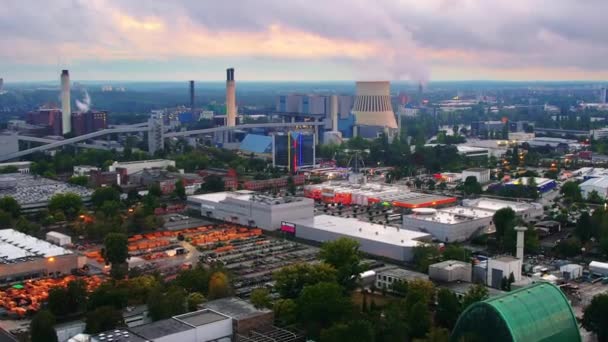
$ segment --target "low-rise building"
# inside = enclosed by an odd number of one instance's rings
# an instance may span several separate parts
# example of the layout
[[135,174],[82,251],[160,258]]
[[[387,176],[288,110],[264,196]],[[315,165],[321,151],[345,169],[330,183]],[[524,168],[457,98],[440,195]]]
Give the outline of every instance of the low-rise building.
[[298,238],[321,243],[338,239],[342,237],[347,237],[358,241],[362,252],[399,261],[412,261],[414,248],[431,241],[431,235],[423,232],[403,229],[396,227],[370,223],[353,218],[345,218],[337,216],[320,215],[300,220],[285,222],[282,230],[289,234],[293,234]]
[[487,279],[487,285],[497,289],[501,288],[503,278],[509,278],[512,273],[515,283],[521,281],[522,260],[516,258],[511,256],[500,256],[502,257],[488,259],[486,279]]
[[30,169],[32,162],[28,161],[20,161],[16,162],[12,162],[0,163],[0,170],[3,170],[7,168],[12,168],[12,167],[16,168],[18,172],[22,174],[26,174],[30,173]]
[[188,201],[189,208],[196,210],[200,210],[202,216],[222,220],[228,222],[249,226],[255,226],[267,230],[276,230],[281,228],[282,222],[287,221],[294,222],[292,221],[314,217],[314,200],[307,198],[286,196],[288,197],[275,197],[261,194],[251,191],[243,190],[231,192],[222,192],[189,196]]
[[454,242],[465,241],[475,236],[490,232],[493,228],[492,219],[494,212],[482,209],[458,206],[440,209],[424,208],[413,209],[413,214],[403,216],[403,229],[419,231],[431,234],[436,239],[443,242]]
[[202,308],[220,312],[232,318],[233,322],[233,330],[235,334],[247,335],[251,331],[255,329],[262,329],[273,326],[274,318],[274,312],[271,310],[263,308],[257,308],[249,302],[236,297],[228,297],[207,302],[201,305]]
[[600,197],[604,199],[608,198],[608,177],[602,177],[598,178],[591,178],[580,184],[580,188],[583,198],[588,198],[591,193],[595,191]]
[[76,176],[89,176],[92,170],[93,171],[99,171],[99,168],[94,166],[86,165],[78,165],[73,167],[73,175]]
[[175,167],[175,161],[171,160],[161,159],[156,159],[154,160],[135,161],[123,162],[115,162],[109,166],[109,171],[117,171],[117,169],[125,169],[127,175],[141,171],[145,169],[161,168],[165,169],[170,166]]
[[466,282],[471,282],[472,276],[472,267],[470,263],[456,260],[447,260],[442,262],[433,264],[429,266],[429,278],[434,281],[446,283],[461,281]]
[[64,248],[11,229],[4,229],[0,231],[0,284],[4,284],[51,275],[56,276],[70,274],[72,270],[80,268],[84,266],[85,258],[78,255]]
[[543,206],[539,203],[533,202],[518,202],[481,197],[476,199],[466,199],[462,201],[462,206],[467,207],[481,209],[495,212],[501,209],[508,208],[512,209],[518,216],[527,221],[542,218],[544,214]]
[[506,186],[518,186],[520,185],[527,186],[530,184],[530,180],[533,178],[536,185],[537,191],[542,194],[551,191],[557,187],[557,183],[554,179],[535,177],[522,177],[513,180],[506,184]]
[[93,191],[87,188],[29,174],[11,173],[0,176],[0,198],[7,196],[14,198],[20,205],[23,212],[31,212],[41,210],[46,208],[52,196],[58,194],[73,193],[79,196],[85,202],[89,202]]
[[396,267],[385,269],[376,272],[376,277],[375,286],[380,289],[385,289],[390,290],[393,284],[397,282],[406,282],[418,279],[429,280],[429,276],[423,273],[413,271]]
[[467,169],[462,172],[462,180],[465,182],[468,177],[475,177],[478,183],[483,184],[488,183],[490,180],[490,169],[484,168],[469,168],[471,169]]

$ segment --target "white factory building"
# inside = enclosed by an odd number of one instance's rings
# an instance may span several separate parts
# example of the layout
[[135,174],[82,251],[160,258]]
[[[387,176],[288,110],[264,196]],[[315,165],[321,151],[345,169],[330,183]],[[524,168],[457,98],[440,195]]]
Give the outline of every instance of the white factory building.
[[413,214],[403,216],[403,229],[414,230],[431,234],[436,239],[442,242],[457,242],[467,240],[475,236],[488,233],[493,230],[492,218],[494,211],[468,207],[456,206],[442,209],[423,208],[413,209]]
[[580,184],[580,188],[581,192],[583,198],[587,198],[594,191],[596,191],[600,197],[605,199],[608,198],[608,177],[600,177],[598,178],[591,178]]
[[510,208],[520,217],[525,220],[533,220],[542,218],[544,214],[543,208],[541,204],[533,202],[518,202],[488,198],[481,197],[483,198],[471,199],[466,199],[462,201],[462,205],[465,207],[481,209],[495,212],[501,209]]
[[475,177],[478,183],[483,184],[490,182],[490,169],[484,168],[469,168],[471,169],[464,170],[462,173],[462,181],[464,182],[469,177]]
[[222,192],[188,196],[188,207],[195,210],[200,210],[202,216],[242,225],[258,227],[267,230],[276,230],[280,228],[283,221],[291,221],[310,218],[314,216],[314,200],[308,198],[298,197],[276,197],[260,194],[252,191],[244,190],[230,192]]
[[286,222],[291,228],[296,237],[303,239],[322,243],[328,241],[332,241],[343,237],[347,237],[355,240],[360,243],[360,250],[371,255],[379,256],[400,261],[411,261],[413,257],[413,248],[431,240],[431,236],[427,233],[403,229],[397,227],[381,225],[358,220],[354,218],[345,218],[336,216],[324,215],[320,215],[314,217]]
[[57,275],[66,275],[70,274],[72,270],[83,267],[86,259],[64,248],[11,229],[2,229],[0,232],[0,284],[7,284],[18,281],[46,276],[50,274]]
[[511,256],[503,256],[496,258],[487,260],[487,285],[500,290],[503,277],[509,278],[512,273],[516,284],[522,280],[521,272],[522,266],[522,260]]
[[171,160],[161,159],[157,159],[153,160],[136,161],[122,162],[115,162],[109,166],[109,172],[115,172],[119,169],[125,169],[127,175],[139,172],[145,169],[160,168],[164,169],[170,166],[176,167],[175,161]]

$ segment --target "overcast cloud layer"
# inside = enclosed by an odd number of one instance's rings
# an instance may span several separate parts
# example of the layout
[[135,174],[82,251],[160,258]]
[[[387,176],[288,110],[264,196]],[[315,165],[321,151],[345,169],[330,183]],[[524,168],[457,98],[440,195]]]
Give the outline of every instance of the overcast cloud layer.
[[225,66],[237,67],[237,79],[258,80],[314,80],[397,79],[429,80],[460,79],[549,80],[583,79],[608,80],[608,0],[264,0],[52,0],[0,0],[0,75],[9,80],[40,80],[56,78],[59,69],[69,68],[76,79],[171,80],[188,79],[221,80]]

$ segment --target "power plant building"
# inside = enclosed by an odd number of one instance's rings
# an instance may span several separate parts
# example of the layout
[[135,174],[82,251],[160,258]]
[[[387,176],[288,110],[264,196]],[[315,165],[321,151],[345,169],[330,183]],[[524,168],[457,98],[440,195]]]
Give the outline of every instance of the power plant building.
[[107,112],[101,111],[89,111],[85,112],[77,112],[73,113],[71,118],[72,122],[72,131],[76,137],[78,136],[102,130],[107,128]]
[[378,81],[374,82],[356,82],[356,96],[352,112],[355,117],[355,130],[359,129],[363,126],[374,127],[381,127],[385,132],[390,129],[397,129],[398,127],[395,117],[395,114],[392,107],[390,91],[390,82],[386,81]]

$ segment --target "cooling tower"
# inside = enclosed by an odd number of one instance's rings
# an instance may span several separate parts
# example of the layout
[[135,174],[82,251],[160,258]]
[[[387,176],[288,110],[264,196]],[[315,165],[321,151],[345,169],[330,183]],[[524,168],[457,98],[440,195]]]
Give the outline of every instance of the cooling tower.
[[236,125],[236,99],[235,90],[234,69],[232,68],[227,69],[226,94],[226,126],[232,127]]
[[356,82],[356,94],[354,106],[352,111],[356,119],[356,125],[363,126],[379,126],[387,128],[396,129],[397,125],[394,112],[392,108],[390,94],[390,82],[386,81],[377,81],[373,82]]
[[62,134],[66,134],[71,132],[71,110],[70,87],[70,79],[68,70],[63,70],[61,74],[61,92],[62,114]]

